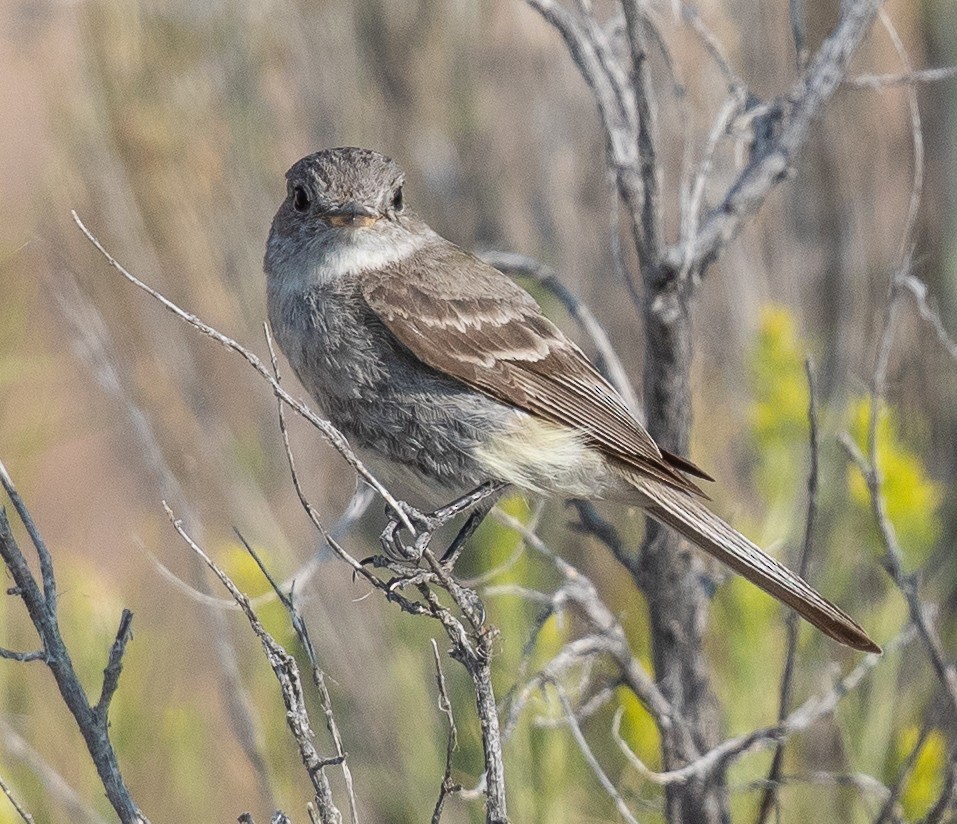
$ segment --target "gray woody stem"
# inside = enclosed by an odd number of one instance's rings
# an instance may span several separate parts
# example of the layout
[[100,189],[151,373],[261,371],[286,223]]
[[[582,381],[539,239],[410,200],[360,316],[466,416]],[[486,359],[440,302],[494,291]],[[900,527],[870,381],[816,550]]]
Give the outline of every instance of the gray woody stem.
[[[661,171],[655,142],[654,95],[646,42],[651,25],[637,0],[622,0],[630,63],[629,73],[587,4],[578,4],[576,13],[554,0],[527,0],[561,35],[593,95],[606,136],[608,159],[629,219],[645,291],[642,302],[646,351],[644,394],[649,432],[665,449],[686,455],[690,429],[691,297],[706,268],[749,217],[756,213],[773,187],[787,176],[819,113],[846,76],[849,61],[871,27],[883,0],[861,0],[845,3],[843,17],[812,58],[786,101],[780,101],[781,125],[775,136],[759,149],[714,208],[696,226],[694,233],[668,248],[664,240]],[[662,729],[664,764],[671,771],[716,745],[719,727],[716,704],[710,690],[702,647],[709,600],[700,582],[701,561],[674,535],[650,522],[642,551],[626,564],[649,599],[655,671],[665,697],[692,728],[692,747]],[[666,816],[669,821],[717,822],[728,816],[723,782],[694,782],[668,788]]]
[[230,593],[243,612],[261,643],[268,661],[280,685],[287,723],[299,749],[300,757],[315,791],[315,799],[321,824],[342,824],[342,817],[333,800],[330,784],[324,770],[327,765],[342,763],[339,757],[328,760],[321,758],[314,744],[314,734],[305,701],[298,666],[294,658],[265,630],[251,606],[248,598],[189,535],[164,501],[164,508],[173,526],[187,544],[208,566]]
[[109,738],[108,708],[119,681],[123,653],[130,636],[132,613],[124,609],[106,668],[100,695],[95,705],[91,704],[80,682],[61,634],[58,622],[55,583],[52,560],[22,500],[4,466],[0,461],[0,481],[21,517],[40,557],[43,582],[42,591],[14,537],[4,509],[0,508],[0,555],[16,585],[16,593],[22,599],[42,643],[43,653],[42,659],[51,670],[64,701],[76,721],[110,802],[123,824],[148,824],[148,820],[137,808],[121,775],[115,751]]

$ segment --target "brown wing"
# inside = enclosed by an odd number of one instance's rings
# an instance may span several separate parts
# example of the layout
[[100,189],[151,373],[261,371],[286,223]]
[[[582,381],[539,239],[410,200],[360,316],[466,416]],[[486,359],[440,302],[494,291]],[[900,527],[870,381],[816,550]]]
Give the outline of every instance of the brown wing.
[[629,410],[617,392],[595,369],[581,350],[544,316],[532,297],[503,274],[453,245],[441,241],[414,255],[396,264],[362,276],[363,298],[396,338],[424,363],[504,402],[581,431],[593,445],[632,468],[678,488],[703,494],[683,473],[709,477],[687,460],[662,452]]

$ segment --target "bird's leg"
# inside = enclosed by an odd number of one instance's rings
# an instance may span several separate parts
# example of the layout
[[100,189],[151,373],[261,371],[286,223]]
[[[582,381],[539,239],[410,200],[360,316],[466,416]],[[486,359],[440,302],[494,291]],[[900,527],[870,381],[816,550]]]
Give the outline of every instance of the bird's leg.
[[503,494],[507,484],[493,484],[491,489],[487,491],[485,495],[474,504],[474,509],[439,561],[444,565],[453,566],[465,544],[472,536]]
[[459,514],[491,498],[493,503],[499,497],[506,487],[506,483],[498,481],[487,481],[447,505],[432,512],[430,516],[441,524],[445,524]]

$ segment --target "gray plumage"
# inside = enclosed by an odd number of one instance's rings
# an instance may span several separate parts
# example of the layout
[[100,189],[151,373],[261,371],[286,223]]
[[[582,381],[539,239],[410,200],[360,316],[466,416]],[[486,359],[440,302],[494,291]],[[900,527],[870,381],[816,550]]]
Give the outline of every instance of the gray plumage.
[[333,283],[319,284],[294,295],[270,288],[269,313],[277,341],[304,385],[330,419],[356,447],[375,456],[388,456],[389,462],[410,467],[439,488],[461,493],[489,479],[473,457],[473,450],[506,425],[513,413],[506,407],[423,365],[403,347],[397,346],[390,333],[362,299],[355,275]]
[[365,149],[344,148],[322,151],[302,159],[287,172],[287,196],[273,220],[264,263],[270,320],[277,340],[305,387],[354,445],[391,479],[397,467],[446,501],[486,481],[506,482],[531,492],[590,498],[609,498],[637,505],[784,602],[831,637],[860,650],[880,651],[861,628],[847,615],[705,507],[694,477],[711,479],[691,462],[660,449],[578,347],[544,316],[531,296],[501,273],[443,239],[404,207],[402,171],[390,159]]

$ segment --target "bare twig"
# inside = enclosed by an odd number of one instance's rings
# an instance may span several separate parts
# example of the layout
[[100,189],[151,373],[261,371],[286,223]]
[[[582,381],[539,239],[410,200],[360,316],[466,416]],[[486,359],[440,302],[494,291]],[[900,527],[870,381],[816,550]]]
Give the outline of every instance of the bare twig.
[[799,72],[803,72],[806,66],[809,53],[807,45],[807,29],[804,0],[789,0],[789,14],[791,22],[791,27],[795,50],[796,64]]
[[236,534],[267,580],[286,611],[294,631],[309,659],[314,684],[318,693],[320,705],[336,750],[336,758],[341,759],[340,765],[342,770],[350,806],[350,813],[353,824],[358,824],[358,814],[352,775],[347,763],[347,755],[344,749],[341,735],[333,713],[331,699],[325,680],[325,674],[318,664],[318,659],[305,622],[296,605],[293,591],[286,593],[271,574],[259,555],[247,540],[236,529]]
[[315,791],[321,824],[342,824],[342,817],[332,798],[331,790],[325,771],[325,767],[342,762],[339,757],[324,759],[320,757],[313,742],[315,738],[305,703],[298,667],[293,657],[265,630],[251,606],[248,599],[225,573],[188,534],[182,524],[164,502],[164,508],[173,526],[194,553],[202,559],[227,589],[239,605],[261,643],[267,658],[280,686],[286,713],[287,724],[298,746],[301,759]]
[[0,461],[0,480],[10,496],[37,550],[40,561],[43,584],[42,591],[14,537],[4,509],[0,508],[0,555],[16,585],[16,593],[22,600],[43,645],[44,661],[51,671],[64,701],[76,721],[110,802],[123,824],[149,824],[135,804],[123,779],[109,735],[108,707],[110,699],[115,691],[131,615],[125,611],[104,678],[100,699],[95,706],[91,705],[74,668],[70,654],[61,636],[56,607],[56,586],[52,560],[26,507],[19,495],[4,465]]
[[650,271],[657,268],[660,261],[664,242],[664,231],[660,192],[662,184],[662,173],[657,149],[655,92],[652,84],[646,40],[645,19],[639,3],[627,0],[622,5],[625,17],[632,62],[632,91],[636,113],[636,145],[638,152],[638,186],[633,170],[619,171],[619,186],[625,201],[631,210],[639,261],[644,260]]
[[726,82],[728,89],[732,90],[745,87],[744,81],[735,70],[725,49],[714,31],[706,25],[697,8],[689,3],[682,2],[680,12],[681,18],[691,29],[701,42],[705,50],[720,71]]
[[27,662],[39,660],[46,661],[46,651],[40,650],[26,652],[22,652],[11,650],[4,648],[0,648],[0,659],[11,660],[21,662]]
[[[648,28],[645,7],[633,0],[622,0],[632,70],[623,89],[621,68],[596,33],[590,3],[579,3],[577,14],[556,0],[527,0],[562,36],[575,63],[592,92],[606,138],[608,160],[626,210],[642,276],[646,352],[644,394],[649,431],[660,445],[680,455],[687,451],[690,428],[690,297],[705,269],[746,220],[758,210],[773,187],[789,173],[813,123],[846,74],[850,59],[869,30],[882,0],[857,0],[845,4],[843,17],[812,58],[787,102],[771,107],[782,116],[778,127],[732,184],[717,207],[707,214],[695,231],[683,232],[669,248],[664,244],[661,171],[654,131],[655,98],[647,56]],[[689,760],[699,748],[711,749],[719,725],[701,650],[708,600],[700,583],[701,563],[672,535],[649,523],[641,553],[625,563],[649,599],[652,646],[656,674],[675,711],[687,718],[695,740],[690,748],[663,729],[663,749],[667,767]],[[680,797],[668,791],[667,818],[717,822],[725,815],[726,798],[720,786],[694,786]]]
[[879,90],[902,85],[916,85],[949,80],[957,77],[957,66],[950,66],[918,70],[912,70],[894,74],[868,74],[860,75],[846,79],[844,84],[852,88],[872,90]]
[[[883,0],[857,0],[846,4],[843,17],[812,58],[790,98],[790,106],[777,136],[765,152],[753,158],[727,192],[720,205],[709,214],[701,226],[690,256],[693,270],[712,260],[726,243],[736,235],[743,221],[756,213],[773,187],[784,178],[792,166],[797,153],[806,141],[812,124],[843,80],[850,60],[872,25]],[[678,271],[685,259],[685,252],[680,247],[667,250],[664,263],[669,270]]]
[[579,570],[553,552],[541,539],[522,522],[505,512],[498,511],[493,515],[502,523],[518,532],[529,547],[548,558],[564,579],[564,583],[553,595],[548,612],[543,614],[541,622],[552,612],[558,612],[566,605],[574,605],[588,622],[592,634],[568,644],[520,691],[512,702],[506,717],[506,736],[513,728],[520,710],[530,694],[546,680],[558,681],[569,666],[594,655],[603,654],[609,655],[619,668],[621,681],[631,689],[652,715],[660,729],[674,734],[688,760],[698,755],[686,722],[669,702],[641,663],[633,654],[620,622],[602,601],[593,583]]
[[[882,565],[907,602],[911,620],[917,628],[936,674],[944,689],[953,711],[957,716],[957,668],[945,658],[937,631],[919,595],[917,575],[904,572],[902,551],[894,527],[887,514],[883,491],[883,480],[878,466],[877,431],[888,367],[900,307],[902,291],[909,275],[909,242],[923,181],[922,141],[919,116],[911,89],[910,94],[915,161],[914,178],[908,215],[909,223],[902,242],[902,260],[899,269],[893,273],[888,291],[888,302],[871,380],[869,417],[866,438],[866,455],[846,432],[839,439],[849,457],[859,470],[867,486],[872,512],[880,533],[884,549]],[[893,27],[888,23],[888,30],[905,66],[909,66],[907,55]]]
[[941,344],[951,358],[957,359],[957,342],[947,331],[937,311],[928,304],[928,290],[925,283],[912,274],[904,273],[897,280],[898,285],[910,292],[915,301],[920,316],[930,325]]
[[[899,257],[901,262],[898,275],[907,270],[907,262],[910,257],[924,182],[924,143],[920,111],[915,87],[912,85],[904,89],[910,117],[913,158],[912,184],[908,204],[908,210],[900,245]],[[905,73],[913,70],[909,55],[887,11],[882,8],[879,15],[881,23],[891,40]]]
[[[118,349],[99,310],[80,288],[73,277],[65,277],[54,292],[60,310],[72,328],[74,347],[98,383],[126,413],[145,464],[162,494],[181,514],[195,534],[199,529],[199,517],[191,497],[186,493],[169,464],[148,412],[138,402],[122,372],[116,353]],[[191,555],[194,584],[189,584],[164,566],[161,561],[137,539],[133,544],[140,548],[161,575],[191,598],[209,609],[210,642],[221,672],[220,684],[228,720],[234,734],[257,777],[262,797],[273,807],[272,790],[260,743],[255,709],[242,686],[236,652],[221,612],[225,609],[239,609],[231,599],[214,598],[208,594],[208,583],[198,559]]]
[[732,89],[715,119],[709,134],[703,156],[683,203],[682,214],[682,244],[685,250],[682,267],[682,274],[688,273],[692,265],[693,243],[699,228],[706,187],[712,172],[713,161],[718,145],[736,114],[743,110],[745,100],[744,87]]
[[[356,576],[360,576],[392,602],[411,615],[428,616],[440,622],[453,645],[451,656],[466,667],[472,679],[481,728],[486,767],[484,790],[486,797],[486,824],[505,824],[507,820],[502,742],[491,678],[490,664],[492,655],[491,643],[495,633],[480,620],[485,611],[477,595],[450,577],[429,549],[425,549],[421,555],[431,569],[424,577],[437,582],[448,591],[475,631],[471,637],[461,622],[441,604],[422,579],[417,584],[424,601],[414,601],[401,593],[399,584],[408,583],[401,578],[388,582],[382,581],[344,549],[324,527],[318,513],[306,496],[297,473],[284,415],[280,411],[280,429],[294,487],[305,511],[333,552],[350,566]],[[276,354],[266,328],[273,369],[277,368]],[[278,378],[273,378],[274,386],[279,386]],[[402,575],[408,576],[408,570],[400,570]]]
[[448,720],[448,729],[445,768],[438,796],[431,820],[433,824],[439,824],[446,799],[449,795],[458,791],[462,788],[453,782],[451,777],[453,753],[457,747],[457,731],[451,705],[446,688],[445,679],[441,666],[441,662],[436,641],[431,640],[436,671],[436,680],[439,696],[439,708]]
[[45,605],[52,619],[56,621],[57,601],[57,591],[51,555],[26,505],[2,462],[0,462],[0,482],[10,499],[36,550],[41,570]]
[[102,718],[106,719],[110,703],[119,685],[119,679],[122,669],[122,660],[127,644],[131,637],[131,629],[133,614],[127,609],[123,609],[120,622],[104,673],[100,697],[94,709],[95,713]]
[[288,394],[279,384],[259,357],[243,346],[179,307],[166,297],[133,275],[117,262],[83,223],[75,212],[71,212],[74,221],[89,241],[104,257],[108,263],[126,279],[158,301],[172,313],[207,336],[243,357],[272,387],[275,394],[323,434],[329,442],[355,471],[360,475],[379,493],[406,528],[412,533],[417,532],[405,512],[388,490],[377,480],[354,454],[343,435],[328,421],[320,417],[301,401]]
[[[812,549],[817,510],[819,455],[818,422],[813,364],[811,356],[805,358],[805,371],[808,383],[809,401],[808,407],[810,467],[807,484],[808,505],[803,542],[798,567],[798,574],[807,581]],[[785,660],[779,695],[778,722],[783,722],[789,710],[792,692],[794,667],[798,633],[798,615],[789,611],[786,620],[787,641]],[[777,744],[767,778],[768,786],[761,802],[756,822],[762,824],[766,821],[776,803],[778,781],[782,770],[785,741],[781,740]]]
[[22,806],[6,783],[0,778],[0,788],[22,820],[28,824],[33,824],[34,820],[32,815]]
[[[831,714],[845,695],[857,688],[862,680],[882,659],[878,656],[867,656],[825,695],[811,698],[777,724],[759,729],[724,741],[695,760],[679,768],[663,772],[656,772],[647,767],[630,748],[620,734],[621,710],[616,714],[612,731],[618,745],[628,760],[643,777],[653,783],[665,786],[706,779],[716,772],[725,770],[731,761],[749,752],[759,751],[800,731],[806,730],[817,721]],[[913,626],[909,626],[886,646],[886,653],[896,650],[909,643],[915,634]]]
[[631,812],[615,786],[601,766],[584,736],[566,693],[561,684],[555,681],[550,681],[557,694],[573,737],[587,763],[605,791],[612,799],[616,808],[623,819],[631,824],[638,824],[637,820]]
[[916,575],[905,573],[902,561],[902,551],[897,539],[896,532],[887,514],[883,496],[881,476],[872,458],[866,458],[851,437],[845,433],[840,439],[840,443],[863,477],[868,488],[872,511],[880,533],[884,547],[882,565],[906,600],[911,620],[917,628],[937,676],[944,688],[952,709],[957,716],[957,669],[945,658],[938,634],[926,607],[920,599]]
[[[783,786],[809,785],[852,788],[863,795],[875,796],[878,801],[886,797],[889,791],[884,783],[875,777],[862,772],[852,773],[838,773],[826,771],[816,771],[810,773],[786,775],[780,776],[779,783]],[[747,792],[766,789],[767,785],[766,779],[760,779],[730,787],[734,791]]]

